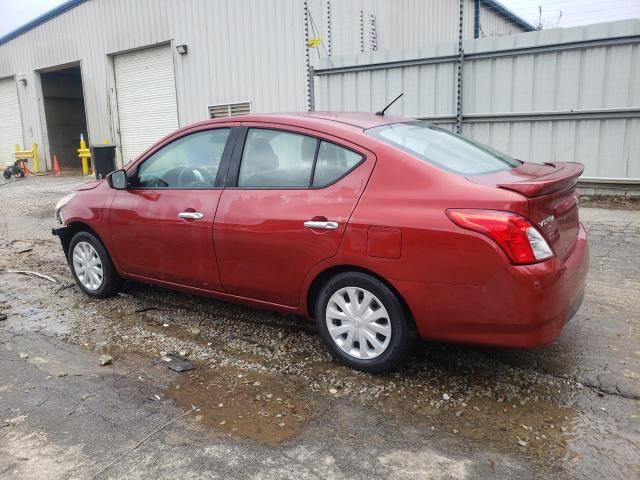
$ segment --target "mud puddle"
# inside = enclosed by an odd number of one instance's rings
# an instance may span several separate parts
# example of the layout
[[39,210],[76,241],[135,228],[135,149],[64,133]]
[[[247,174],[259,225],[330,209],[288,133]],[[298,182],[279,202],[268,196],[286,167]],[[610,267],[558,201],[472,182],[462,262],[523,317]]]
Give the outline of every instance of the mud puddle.
[[194,405],[198,407],[198,412],[194,419],[218,431],[234,436],[243,436],[271,446],[275,446],[298,433],[306,422],[319,414],[318,402],[310,395],[301,396],[297,388],[289,382],[282,382],[272,377],[255,372],[249,373],[240,373],[235,369],[211,367],[200,365],[194,371],[186,372],[172,382],[167,391],[168,397],[173,399],[178,405],[186,409]]

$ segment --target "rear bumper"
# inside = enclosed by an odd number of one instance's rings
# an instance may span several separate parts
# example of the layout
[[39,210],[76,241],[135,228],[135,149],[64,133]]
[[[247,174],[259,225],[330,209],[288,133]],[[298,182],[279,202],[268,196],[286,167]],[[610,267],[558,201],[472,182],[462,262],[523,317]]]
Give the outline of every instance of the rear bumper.
[[416,321],[419,333],[424,339],[507,347],[531,347],[540,346],[551,342],[559,337],[565,324],[579,310],[584,293],[584,287],[589,264],[589,249],[585,228],[580,225],[576,244],[570,256],[563,261],[555,258],[539,264],[523,266],[507,266],[494,277],[481,285],[431,285],[399,282],[398,288],[410,307]]

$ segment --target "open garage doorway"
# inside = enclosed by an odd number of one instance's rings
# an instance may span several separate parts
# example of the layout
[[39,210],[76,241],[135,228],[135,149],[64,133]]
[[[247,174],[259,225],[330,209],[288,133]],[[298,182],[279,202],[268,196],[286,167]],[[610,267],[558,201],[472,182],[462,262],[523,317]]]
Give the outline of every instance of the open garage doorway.
[[62,172],[81,172],[81,162],[76,152],[79,147],[80,135],[83,135],[89,146],[81,72],[79,64],[74,66],[67,66],[63,68],[41,71],[40,75],[44,104],[48,142],[49,165],[53,165],[53,156],[56,155]]

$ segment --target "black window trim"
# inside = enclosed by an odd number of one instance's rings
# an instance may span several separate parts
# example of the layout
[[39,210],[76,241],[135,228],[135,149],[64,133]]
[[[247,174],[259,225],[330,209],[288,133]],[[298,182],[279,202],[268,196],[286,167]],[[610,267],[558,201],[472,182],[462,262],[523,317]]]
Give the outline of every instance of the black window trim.
[[[327,139],[321,136],[310,133],[269,126],[247,125],[237,127],[238,131],[235,140],[235,145],[230,160],[231,163],[228,172],[226,180],[226,189],[237,190],[320,190],[333,186],[351,173],[366,161],[367,155],[344,145]],[[238,186],[239,173],[245,146],[246,146],[246,139],[249,129],[271,130],[310,137],[317,141],[309,183],[306,187],[302,186],[258,187],[250,187]],[[318,186],[313,185],[315,174],[317,160],[321,142],[329,143],[354,153],[360,157],[359,161],[342,175],[329,184]]]
[[[221,190],[225,188],[225,180],[230,163],[231,154],[236,141],[237,131],[240,127],[232,125],[216,125],[215,127],[192,131],[178,137],[156,149],[150,153],[136,165],[132,172],[127,174],[129,186],[127,190],[160,190],[164,191],[183,190]],[[214,187],[143,187],[132,184],[131,182],[138,179],[140,169],[143,164],[166,147],[177,141],[192,135],[204,132],[207,132],[224,129],[229,131],[214,183]]]

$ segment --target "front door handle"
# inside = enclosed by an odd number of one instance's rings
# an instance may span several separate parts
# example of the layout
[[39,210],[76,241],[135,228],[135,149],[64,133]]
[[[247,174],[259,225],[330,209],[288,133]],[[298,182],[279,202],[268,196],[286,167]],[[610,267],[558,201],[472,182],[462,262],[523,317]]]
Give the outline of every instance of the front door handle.
[[203,218],[204,216],[202,213],[198,212],[180,212],[178,215],[179,218],[185,219],[198,220]]
[[312,229],[337,230],[339,226],[338,222],[332,221],[304,221],[304,227]]

